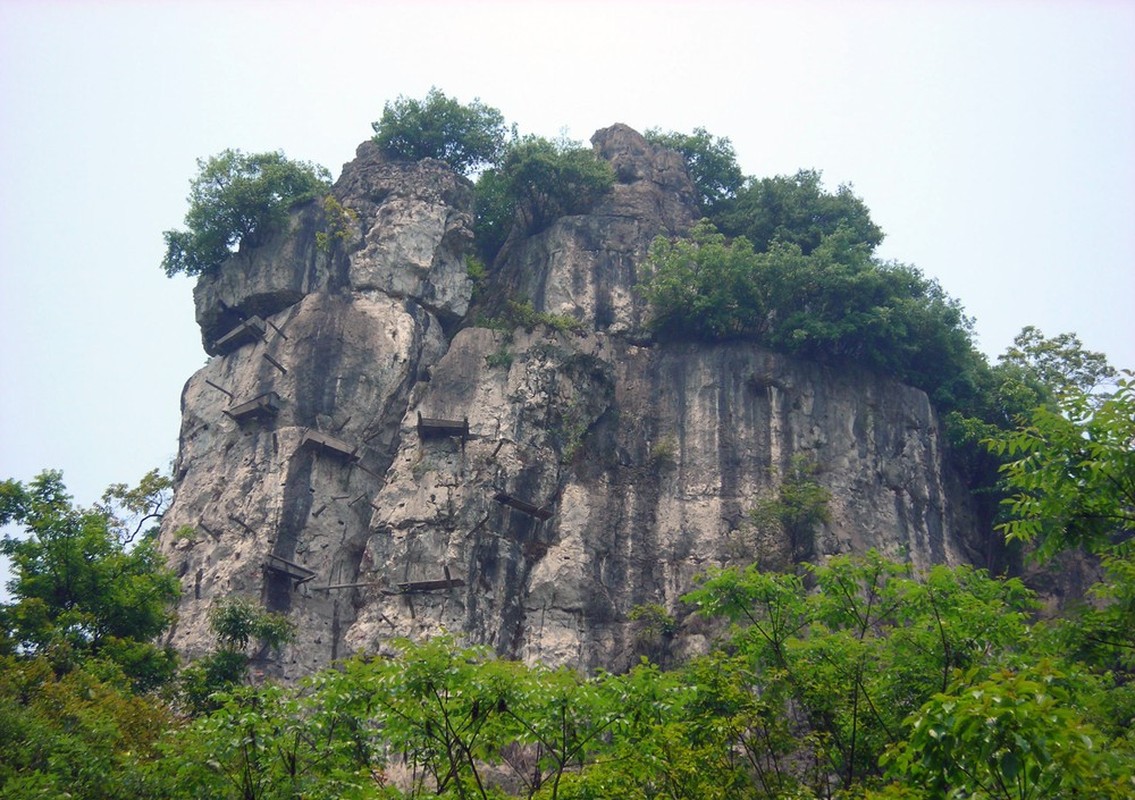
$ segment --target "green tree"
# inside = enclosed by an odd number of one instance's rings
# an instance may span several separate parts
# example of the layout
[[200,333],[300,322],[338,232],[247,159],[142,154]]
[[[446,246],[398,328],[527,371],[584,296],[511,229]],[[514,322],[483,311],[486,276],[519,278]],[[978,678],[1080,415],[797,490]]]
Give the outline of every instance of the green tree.
[[117,485],[108,490],[103,505],[85,509],[74,506],[58,472],[45,471],[27,485],[9,479],[0,485],[0,524],[14,523],[23,527],[23,536],[5,536],[0,551],[11,559],[13,578],[7,585],[15,601],[0,607],[0,642],[7,653],[48,656],[62,670],[71,669],[81,658],[107,658],[117,663],[140,687],[151,686],[170,678],[175,662],[174,654],[149,642],[168,626],[180,587],[175,575],[166,569],[156,549],[156,528],[151,528],[132,546],[128,546],[146,521],[159,516],[168,499],[169,479],[150,472],[136,491]]
[[285,615],[266,611],[249,600],[237,598],[220,601],[209,610],[210,629],[216,637],[218,646],[215,652],[201,658],[185,669],[180,676],[183,699],[192,711],[199,713],[216,708],[214,695],[219,692],[230,691],[246,680],[251,659],[248,653],[249,645],[255,643],[257,648],[277,650],[295,638],[295,626]]
[[1064,676],[1050,663],[1044,661],[1019,670],[1004,670],[984,678],[977,669],[959,676],[946,692],[935,695],[911,720],[911,736],[884,759],[892,776],[900,776],[935,798],[996,798],[1006,800],[1114,799],[1129,798],[1133,788],[1131,763],[1106,748],[1106,739],[1077,712]]
[[639,288],[652,308],[651,327],[666,338],[696,338],[712,340],[746,337],[762,340],[768,333],[770,318],[768,289],[763,280],[768,258],[756,254],[747,240],[737,239],[731,243],[707,221],[702,221],[691,230],[689,237],[672,242],[662,237],[656,238],[650,248],[646,265],[648,272]]
[[78,797],[93,800],[139,797],[144,765],[157,759],[160,735],[177,726],[167,704],[154,694],[136,694],[122,672],[105,660],[90,659],[63,675],[57,674],[54,665],[43,657],[0,656],[0,798]]
[[551,140],[536,136],[525,136],[509,147],[499,167],[485,171],[477,182],[477,236],[482,239],[481,252],[488,262],[497,254],[492,248],[503,244],[515,225],[526,235],[532,235],[545,229],[559,217],[587,213],[612,186],[614,175],[610,165],[596,156],[593,150],[568,140]]
[[268,235],[285,224],[289,207],[325,194],[330,184],[330,174],[322,167],[310,163],[289,160],[280,151],[245,155],[240,150],[229,149],[206,160],[198,160],[198,176],[191,181],[188,210],[184,222],[187,230],[171,230],[163,233],[167,250],[161,265],[168,276],[184,273],[191,276],[213,271],[235,252],[240,252],[264,243]]
[[214,709],[182,728],[173,730],[158,745],[160,759],[147,764],[141,771],[144,789],[140,796],[171,799],[207,797],[219,800],[289,800],[300,797],[315,800],[371,800],[402,795],[384,791],[383,755],[378,746],[377,732],[366,717],[365,702],[358,685],[343,680],[337,670],[329,670],[306,679],[294,688],[269,683],[258,687],[234,687],[217,695]]
[[790,466],[781,479],[774,496],[761,498],[749,513],[749,517],[759,533],[769,534],[788,543],[792,562],[808,561],[815,556],[815,535],[819,526],[830,521],[829,505],[831,498],[831,492],[817,481],[818,465],[804,455],[793,456]]
[[422,101],[400,95],[393,103],[386,103],[381,119],[371,124],[375,132],[374,140],[390,157],[414,161],[434,157],[446,162],[459,172],[466,174],[480,167],[496,163],[504,151],[508,135],[508,130],[501,112],[474,99],[472,103],[464,105],[433,87]]
[[478,178],[475,185],[474,202],[474,221],[475,247],[480,257],[486,264],[491,265],[507,240],[516,221],[516,212],[515,201],[510,194],[510,179],[499,169],[487,169]]
[[1103,353],[1086,350],[1078,336],[1073,333],[1063,333],[1051,338],[1045,336],[1037,327],[1029,325],[1014,338],[1013,344],[998,359],[1000,367],[1015,374],[1025,381],[1039,383],[1042,389],[1033,406],[1054,398],[1072,392],[1089,396],[1111,383],[1118,375]]
[[751,180],[721,212],[713,216],[713,221],[727,236],[746,236],[757,251],[768,250],[775,241],[798,246],[805,256],[819,247],[824,238],[833,234],[841,227],[846,229],[854,242],[872,250],[883,240],[883,231],[871,220],[868,208],[849,185],[841,185],[833,195],[823,188],[821,172],[801,169],[794,175]]
[[733,146],[729,138],[712,136],[705,128],[697,127],[690,135],[672,131],[664,133],[658,129],[647,130],[645,137],[648,141],[679,152],[685,158],[692,181],[699,194],[699,206],[704,215],[711,217],[735,196],[745,183],[745,177],[737,161]]
[[780,352],[825,362],[856,362],[923,389],[945,410],[968,403],[976,390],[976,373],[982,360],[972,344],[971,323],[958,303],[913,267],[878,262],[848,228],[840,227],[807,254],[798,245],[775,242],[766,252],[758,252],[744,236],[730,241],[705,220],[693,229],[688,238],[672,242],[659,238],[651,245],[640,290],[652,307],[652,327],[663,337],[709,339],[750,338]]
[[[818,797],[878,784],[883,780],[878,760],[887,748],[904,741],[909,732],[907,718],[936,692],[944,690],[955,670],[974,664],[990,671],[1001,657],[1027,642],[1027,613],[1031,606],[1030,595],[1018,581],[998,581],[975,569],[937,567],[924,576],[911,575],[910,569],[870,553],[860,558],[836,557],[825,565],[806,568],[816,589],[809,593],[801,576],[761,572],[757,567],[713,571],[686,600],[697,605],[700,613],[737,624],[724,646],[739,659],[719,661],[718,670],[731,663],[743,672],[722,679],[753,694],[752,709],[764,702],[774,702],[747,730],[753,777],[783,783],[790,778],[808,784]],[[768,715],[783,718],[779,726]]]
[[1070,385],[1057,400],[1056,408],[1039,406],[1013,430],[990,439],[987,444],[995,454],[1010,459],[1002,468],[1003,487],[1009,496],[1004,502],[1010,518],[997,527],[1010,539],[1035,544],[1037,557],[1044,559],[1061,550],[1077,548],[1100,554],[1127,546],[1135,532],[1135,396],[1135,381],[1128,372],[1111,394],[1096,396]]

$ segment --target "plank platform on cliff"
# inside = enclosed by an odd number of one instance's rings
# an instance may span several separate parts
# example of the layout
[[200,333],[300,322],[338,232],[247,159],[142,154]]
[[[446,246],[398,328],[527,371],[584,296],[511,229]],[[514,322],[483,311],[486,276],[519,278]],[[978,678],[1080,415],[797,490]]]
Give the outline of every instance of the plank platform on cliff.
[[316,450],[340,457],[350,462],[356,462],[359,457],[354,448],[344,441],[323,433],[309,430],[304,434],[299,447],[310,446]]
[[436,418],[423,417],[419,410],[417,428],[420,438],[460,437],[463,444],[469,437],[469,426],[467,417],[462,420],[452,420]]
[[253,419],[269,419],[275,417],[280,409],[281,398],[275,391],[269,391],[241,404],[225,409],[224,413],[238,422]]
[[317,576],[315,572],[303,566],[275,554],[269,554],[263,564],[264,569],[289,577],[297,587]]
[[398,589],[397,594],[405,594],[444,590],[451,588],[458,588],[465,585],[465,581],[458,578],[452,578],[448,566],[443,566],[444,578],[439,580],[406,581],[396,584]]
[[552,515],[552,511],[546,508],[540,507],[514,497],[507,493],[502,491],[497,493],[493,499],[500,504],[513,508],[521,512],[538,518],[541,520],[548,520]]
[[266,331],[265,322],[258,316],[252,316],[214,342],[214,349],[221,354],[227,354],[247,343],[262,340]]

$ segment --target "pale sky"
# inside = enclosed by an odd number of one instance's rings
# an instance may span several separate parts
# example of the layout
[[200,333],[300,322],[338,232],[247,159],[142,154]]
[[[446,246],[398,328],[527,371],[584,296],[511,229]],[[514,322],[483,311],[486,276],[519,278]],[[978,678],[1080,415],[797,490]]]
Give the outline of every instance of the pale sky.
[[1034,324],[1050,335],[1073,330],[1118,366],[1135,369],[1135,2],[637,2],[633,3],[63,2],[0,0],[0,380],[0,476],[28,480],[43,468],[60,468],[77,500],[89,504],[110,482],[133,482],[151,467],[168,465],[177,450],[180,388],[205,359],[194,320],[190,279],[167,279],[160,269],[163,230],[181,226],[194,161],[233,146],[249,152],[283,149],[289,157],[320,162],[337,175],[389,101],[401,94],[420,98],[434,85],[465,102],[479,96],[526,132],[554,136],[564,128],[578,140],[614,122],[687,131],[698,125],[732,139],[745,173],[760,176],[821,169],[829,189],[850,181],[887,234],[882,256],[916,265],[963,302],[990,357],[1002,352],[1022,326]]

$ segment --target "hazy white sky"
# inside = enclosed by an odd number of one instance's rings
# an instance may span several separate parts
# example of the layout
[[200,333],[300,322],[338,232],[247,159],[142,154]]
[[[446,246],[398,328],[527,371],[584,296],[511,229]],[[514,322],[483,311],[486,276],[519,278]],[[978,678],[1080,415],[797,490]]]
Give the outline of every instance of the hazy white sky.
[[195,161],[231,146],[250,151],[282,149],[291,157],[320,162],[337,174],[389,100],[400,94],[421,97],[433,85],[467,102],[477,95],[528,132],[581,138],[614,122],[687,131],[698,125],[732,139],[745,172],[760,176],[821,169],[830,188],[851,181],[888,235],[881,252],[936,277],[976,317],[981,348],[996,356],[1025,324],[1035,324],[1051,335],[1071,329],[1121,367],[1135,368],[1135,2],[739,2],[531,3],[59,2],[0,0],[0,477],[30,478],[42,468],[60,468],[79,502],[91,502],[110,481],[134,481],[151,467],[167,465],[176,453],[181,386],[204,361],[187,278],[168,280],[159,269],[163,230],[180,226]]

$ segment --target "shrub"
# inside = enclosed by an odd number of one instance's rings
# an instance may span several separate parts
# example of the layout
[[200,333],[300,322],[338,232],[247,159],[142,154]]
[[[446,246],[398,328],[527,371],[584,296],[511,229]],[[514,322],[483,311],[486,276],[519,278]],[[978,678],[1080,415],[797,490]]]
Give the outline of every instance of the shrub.
[[415,161],[428,157],[443,160],[458,171],[466,174],[481,166],[496,163],[503,152],[508,132],[501,112],[474,99],[470,105],[464,105],[433,87],[422,101],[400,96],[394,102],[385,104],[382,119],[371,124],[375,132],[374,141],[391,157]]
[[198,159],[199,175],[191,181],[190,207],[184,220],[187,230],[171,230],[163,233],[167,250],[161,265],[168,276],[184,273],[191,276],[214,270],[235,252],[263,243],[268,234],[285,223],[289,207],[323,194],[329,188],[330,174],[322,167],[305,162],[291,161],[280,151],[247,155],[238,150],[229,149],[204,161]]

